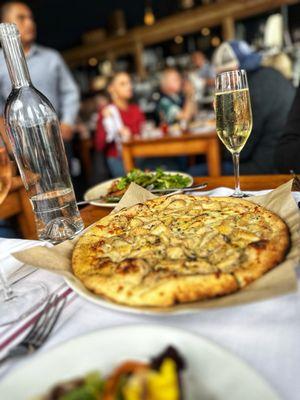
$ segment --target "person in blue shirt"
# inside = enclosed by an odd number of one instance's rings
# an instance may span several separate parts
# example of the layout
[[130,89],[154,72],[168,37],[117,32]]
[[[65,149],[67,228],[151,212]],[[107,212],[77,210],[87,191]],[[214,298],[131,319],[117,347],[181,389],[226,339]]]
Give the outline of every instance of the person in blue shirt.
[[[0,8],[0,16],[1,22],[16,24],[20,33],[22,43],[28,66],[33,85],[40,91],[50,100],[56,111],[59,118],[62,136],[64,140],[67,157],[70,160],[72,152],[71,143],[73,135],[75,122],[79,108],[80,97],[78,88],[68,68],[59,53],[55,50],[45,47],[36,44],[36,26],[32,12],[30,8],[24,3],[17,1],[11,1],[3,4]],[[5,131],[3,115],[6,100],[11,91],[11,83],[5,63],[3,52],[0,50],[0,133],[9,146]],[[16,237],[16,232],[10,226],[9,221],[0,220],[0,237]]]
[[[54,107],[57,113],[61,123],[61,130],[64,141],[67,143],[73,138],[74,125],[79,108],[80,97],[78,88],[68,68],[59,53],[55,50],[36,44],[36,26],[31,9],[24,3],[16,1],[12,1],[3,4],[0,9],[0,14],[1,22],[12,23],[16,24],[20,33],[22,43],[28,66],[33,85],[49,99]],[[4,133],[3,116],[4,106],[7,98],[11,90],[11,85],[2,50],[0,56],[0,132]]]
[[194,66],[196,67],[199,78],[203,79],[204,80],[206,85],[209,86],[214,86],[215,80],[215,72],[214,68],[209,62],[206,57],[204,53],[200,51],[194,51],[191,56],[191,60]]

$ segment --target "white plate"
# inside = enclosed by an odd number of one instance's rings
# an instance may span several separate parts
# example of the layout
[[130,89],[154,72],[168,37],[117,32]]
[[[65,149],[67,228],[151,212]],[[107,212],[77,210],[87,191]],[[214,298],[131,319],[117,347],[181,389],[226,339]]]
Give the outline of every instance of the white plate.
[[[86,191],[84,195],[84,200],[88,201],[91,199],[99,198],[106,195],[112,183],[116,180],[122,178],[115,178],[113,179],[112,179],[96,185]],[[89,203],[96,206],[104,207],[113,208],[118,204],[116,203],[109,203],[103,202],[99,200],[100,201],[94,201]],[[189,184],[187,185],[188,187],[192,186],[193,182],[193,177],[190,175],[185,173],[174,171],[166,171],[166,173],[171,175],[180,174],[181,176],[189,178],[190,180]]]
[[13,372],[0,383],[1,399],[18,400],[28,400],[37,395],[42,394],[55,384],[63,380],[80,376],[92,370],[100,370],[103,374],[107,374],[123,360],[130,359],[138,359],[147,360],[161,351],[170,344],[174,345],[183,355],[187,363],[187,369],[184,375],[184,379],[187,395],[185,400],[278,400],[279,398],[268,384],[251,368],[235,356],[216,345],[197,335],[173,328],[154,325],[133,325],[129,326],[112,328],[93,333],[74,339],[47,352],[30,358],[27,363]]

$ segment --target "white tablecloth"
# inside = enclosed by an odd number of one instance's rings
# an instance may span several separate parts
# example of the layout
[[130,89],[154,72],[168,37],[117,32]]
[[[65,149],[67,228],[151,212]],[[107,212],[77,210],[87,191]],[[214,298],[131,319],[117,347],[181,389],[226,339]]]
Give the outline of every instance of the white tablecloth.
[[[48,272],[39,270],[24,279],[24,281],[42,281],[47,284],[50,292],[67,293],[67,304],[58,323],[47,342],[39,352],[43,352],[64,341],[91,331],[118,325],[141,323],[149,324],[156,323],[173,326],[197,333],[215,342],[239,356],[259,372],[275,389],[283,399],[292,400],[300,400],[300,289],[298,292],[269,300],[246,305],[217,310],[202,311],[194,315],[159,317],[132,315],[103,309],[80,298],[68,289],[62,278]],[[0,239],[0,265],[8,275],[22,266],[9,253],[37,244],[38,242],[20,240]],[[9,347],[15,344],[26,331],[25,327],[32,315],[25,320],[11,326],[0,329],[0,358],[6,353]],[[28,363],[33,356],[28,356],[22,361],[16,361],[5,365],[0,372],[0,378],[12,372],[14,368],[24,363]],[[222,190],[216,190],[214,194],[227,194]],[[300,274],[298,270],[298,280],[300,280]]]

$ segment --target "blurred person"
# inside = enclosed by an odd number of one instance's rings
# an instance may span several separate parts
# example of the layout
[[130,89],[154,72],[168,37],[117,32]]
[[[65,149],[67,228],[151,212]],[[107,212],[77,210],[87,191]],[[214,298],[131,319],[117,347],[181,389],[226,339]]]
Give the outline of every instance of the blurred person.
[[[262,57],[258,52],[253,51],[247,43],[243,41],[231,41],[222,43],[216,50],[213,57],[213,61],[217,73],[230,70],[243,69],[247,71],[253,118],[253,127],[249,138],[243,150],[240,155],[240,168],[241,174],[268,174],[277,172],[274,163],[274,153],[280,137],[282,135],[289,111],[293,102],[295,91],[292,85],[281,73],[274,69],[269,67],[264,67],[261,65]],[[230,171],[225,167],[225,174]],[[230,169],[232,165],[230,162]]]
[[293,76],[293,67],[292,62],[290,58],[286,53],[280,52],[281,53],[265,56],[262,61],[262,65],[266,67],[271,67],[279,71],[286,79],[291,80],[292,80]]
[[[75,83],[62,58],[57,51],[36,44],[36,26],[31,9],[25,3],[18,1],[10,1],[1,5],[0,10],[0,16],[1,22],[16,24],[21,35],[21,39],[29,70],[34,86],[44,94],[52,103],[57,113],[61,123],[61,130],[65,145],[67,156],[70,162],[71,154],[71,141],[73,134],[74,125],[79,107],[79,92]],[[0,52],[0,131],[10,149],[10,145],[6,136],[3,114],[6,100],[11,91],[11,84],[4,57],[2,49]],[[12,226],[9,220],[0,221],[0,236],[13,237],[18,236],[14,226]]]
[[196,51],[192,53],[191,57],[192,63],[195,67],[197,72],[198,77],[204,80],[206,85],[209,86],[214,86],[215,80],[215,71],[213,66],[208,60],[203,52],[199,51]]
[[97,127],[99,110],[109,104],[109,98],[104,90],[99,90],[95,92],[93,91],[83,95],[75,129],[79,142],[79,146],[77,148],[79,152],[85,184],[91,186],[110,178],[110,173],[104,155],[99,153],[98,151],[95,157],[93,141]]
[[84,124],[86,128],[89,132],[89,137],[93,136],[95,132],[97,127],[98,117],[99,110],[103,108],[109,104],[109,99],[107,94],[102,90],[101,91],[93,92],[86,93],[83,97],[81,103],[80,108],[77,119],[76,132],[78,131],[77,126],[78,122]]
[[283,135],[280,138],[277,145],[275,153],[275,164],[279,172],[284,173],[291,173],[291,172],[299,174],[300,172],[300,87],[298,87],[295,98],[288,116]]
[[107,90],[110,97],[110,103],[99,110],[98,123],[95,138],[95,148],[98,153],[106,155],[109,168],[113,177],[124,176],[124,170],[123,166],[121,149],[123,141],[129,140],[132,136],[136,136],[140,134],[141,126],[145,120],[145,116],[137,104],[131,103],[133,96],[133,91],[131,79],[128,73],[124,72],[118,72],[112,77],[107,86]]
[[161,121],[166,123],[169,125],[179,122],[185,125],[193,118],[196,112],[196,105],[194,95],[194,88],[190,81],[184,81],[178,71],[174,68],[167,68],[162,73],[160,79],[160,87],[161,95],[157,105],[157,112]]
[[[18,1],[10,1],[3,4],[0,8],[0,14],[1,22],[16,24],[20,33],[22,43],[33,85],[45,95],[50,100],[56,111],[60,120],[61,133],[65,143],[67,155],[70,155],[71,148],[70,144],[74,131],[74,125],[79,107],[79,91],[71,74],[65,63],[59,53],[55,50],[36,44],[36,26],[31,9],[25,3]],[[0,58],[0,132],[5,133],[4,124],[3,113],[6,100],[11,90],[11,83],[5,63],[3,52],[1,50]]]

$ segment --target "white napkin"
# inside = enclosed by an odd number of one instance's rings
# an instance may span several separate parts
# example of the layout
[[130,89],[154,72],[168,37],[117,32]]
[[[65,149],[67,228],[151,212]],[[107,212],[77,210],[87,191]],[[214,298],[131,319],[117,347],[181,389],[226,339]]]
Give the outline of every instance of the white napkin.
[[33,240],[12,239],[8,239],[0,238],[0,268],[2,269],[6,276],[8,276],[14,272],[21,267],[22,263],[18,261],[13,257],[12,258],[11,253],[18,251],[24,250],[24,249],[38,245],[41,245],[41,242]]

